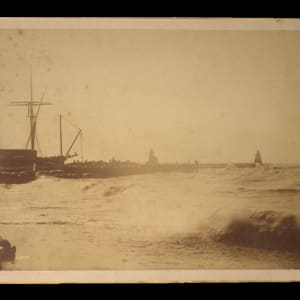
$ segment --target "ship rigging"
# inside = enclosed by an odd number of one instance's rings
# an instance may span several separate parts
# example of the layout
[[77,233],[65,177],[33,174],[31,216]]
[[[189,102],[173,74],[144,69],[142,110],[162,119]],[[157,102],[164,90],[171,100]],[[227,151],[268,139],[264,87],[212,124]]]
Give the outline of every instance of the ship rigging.
[[[83,134],[80,128],[76,127],[77,132],[71,144],[65,153],[63,153],[63,129],[62,122],[63,118],[67,121],[62,115],[59,115],[59,139],[60,143],[59,148],[59,156],[43,157],[37,156],[35,161],[37,170],[42,169],[55,169],[63,167],[65,161],[70,158],[78,155],[77,153],[71,154],[70,153],[78,139],[80,139],[81,147],[81,160],[83,160]],[[25,150],[27,150],[30,143],[30,149],[32,152],[36,152],[36,143],[38,147],[41,155],[41,151],[39,141],[37,135],[37,120],[42,106],[53,105],[49,102],[44,102],[45,93],[43,93],[40,101],[34,101],[33,96],[32,73],[31,71],[30,82],[30,101],[14,101],[9,104],[11,106],[27,106],[27,116],[30,122],[30,130],[28,138],[25,146]]]

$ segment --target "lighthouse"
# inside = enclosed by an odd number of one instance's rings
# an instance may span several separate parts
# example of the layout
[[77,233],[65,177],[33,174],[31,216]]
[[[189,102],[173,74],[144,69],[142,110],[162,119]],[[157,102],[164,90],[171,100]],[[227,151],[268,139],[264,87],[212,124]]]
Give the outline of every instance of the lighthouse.
[[259,150],[258,149],[255,155],[254,163],[257,167],[258,166],[263,164],[261,155]]

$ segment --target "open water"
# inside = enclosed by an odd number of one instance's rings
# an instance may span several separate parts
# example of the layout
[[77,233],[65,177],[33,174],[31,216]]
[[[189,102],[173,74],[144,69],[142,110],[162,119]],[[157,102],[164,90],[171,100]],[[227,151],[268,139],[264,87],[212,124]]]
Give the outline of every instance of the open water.
[[36,181],[22,185],[0,185],[0,235],[17,247],[15,263],[4,263],[3,270],[92,270],[185,269],[279,269],[300,268],[300,168],[280,166],[263,166],[254,168],[236,168],[200,169],[198,173],[169,173],[138,175],[101,179],[60,179],[52,177],[40,177]]

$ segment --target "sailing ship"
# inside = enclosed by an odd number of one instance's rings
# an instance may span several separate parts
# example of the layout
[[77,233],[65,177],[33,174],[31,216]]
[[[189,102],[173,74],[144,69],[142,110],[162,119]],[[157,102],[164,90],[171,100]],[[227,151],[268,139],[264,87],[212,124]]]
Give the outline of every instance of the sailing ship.
[[30,131],[25,148],[26,149],[0,149],[0,183],[26,183],[36,179],[37,177],[36,171],[61,169],[63,168],[66,160],[71,157],[77,156],[77,153],[70,155],[70,152],[80,136],[82,140],[82,130],[79,129],[73,141],[65,154],[63,154],[62,125],[62,115],[59,116],[60,124],[60,154],[56,156],[45,157],[39,156],[36,148],[37,136],[36,132],[37,124],[37,120],[42,106],[51,105],[52,103],[48,102],[44,102],[44,93],[42,96],[40,101],[33,101],[32,74],[31,72],[30,89],[30,101],[15,101],[10,103],[10,106],[23,106],[27,107],[27,116],[30,122]]

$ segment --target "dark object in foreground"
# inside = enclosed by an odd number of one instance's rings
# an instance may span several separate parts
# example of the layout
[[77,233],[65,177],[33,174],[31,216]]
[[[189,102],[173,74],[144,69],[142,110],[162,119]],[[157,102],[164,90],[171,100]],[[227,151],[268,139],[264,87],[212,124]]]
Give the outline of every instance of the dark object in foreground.
[[16,250],[16,246],[11,246],[10,242],[8,240],[2,239],[0,236],[0,263],[5,262],[14,262],[15,260]]

